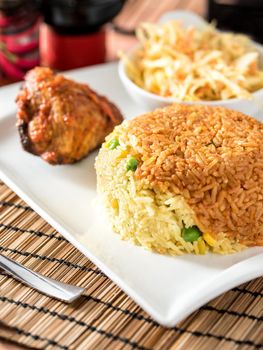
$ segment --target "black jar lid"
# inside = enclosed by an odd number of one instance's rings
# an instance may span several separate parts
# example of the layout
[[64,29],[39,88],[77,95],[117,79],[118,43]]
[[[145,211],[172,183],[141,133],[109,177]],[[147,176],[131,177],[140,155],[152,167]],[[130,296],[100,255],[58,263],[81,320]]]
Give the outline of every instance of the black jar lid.
[[30,8],[32,10],[36,10],[38,9],[40,4],[40,0],[0,0],[0,11],[6,15],[6,16],[10,16],[14,15],[18,12],[22,10],[24,11]]
[[44,17],[44,21],[55,28],[58,32],[62,32],[64,34],[84,34],[98,30],[101,26],[110,21],[120,12],[126,0],[43,0],[42,5],[42,10]]

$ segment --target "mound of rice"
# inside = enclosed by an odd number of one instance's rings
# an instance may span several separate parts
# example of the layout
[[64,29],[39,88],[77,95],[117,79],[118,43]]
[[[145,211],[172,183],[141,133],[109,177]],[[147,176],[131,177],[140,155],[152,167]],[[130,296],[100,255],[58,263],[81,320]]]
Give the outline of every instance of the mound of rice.
[[[176,255],[184,253],[206,254],[208,251],[225,254],[236,252],[248,246],[263,245],[263,124],[241,113],[220,107],[173,105],[124,122],[108,136],[100,151],[96,161],[98,191],[108,211],[113,230],[120,234],[123,239],[127,239],[146,248],[160,253]],[[182,231],[193,226],[199,228],[200,236],[191,241],[186,241]],[[127,166],[132,158],[133,162],[132,167]]]

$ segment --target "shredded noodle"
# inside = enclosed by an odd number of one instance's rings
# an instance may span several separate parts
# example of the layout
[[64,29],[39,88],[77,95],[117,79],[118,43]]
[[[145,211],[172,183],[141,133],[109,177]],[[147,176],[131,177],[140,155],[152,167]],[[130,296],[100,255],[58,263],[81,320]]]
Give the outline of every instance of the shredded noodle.
[[135,33],[141,45],[131,58],[122,54],[125,64],[126,71],[131,80],[140,87],[150,92],[167,97],[173,97],[179,100],[186,101],[217,100],[235,98],[251,98],[251,93],[263,87],[263,72],[259,67],[259,54],[247,36],[231,33],[217,31],[214,25],[210,24],[201,29],[192,27],[184,28],[179,21],[173,20],[163,24],[142,23]]

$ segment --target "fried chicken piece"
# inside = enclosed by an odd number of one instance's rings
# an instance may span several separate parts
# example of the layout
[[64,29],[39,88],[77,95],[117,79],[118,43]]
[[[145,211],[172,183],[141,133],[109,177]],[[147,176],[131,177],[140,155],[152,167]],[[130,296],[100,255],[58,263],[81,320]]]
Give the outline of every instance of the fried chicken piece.
[[16,99],[18,108],[17,115],[17,125],[21,140],[22,145],[25,150],[39,156],[50,164],[64,164],[73,163],[83,158],[91,151],[99,146],[104,140],[105,136],[113,130],[114,126],[121,123],[123,118],[117,107],[106,98],[91,90],[88,85],[79,83],[68,79],[61,75],[56,75],[51,69],[42,67],[37,67],[27,73],[25,78],[25,82]]

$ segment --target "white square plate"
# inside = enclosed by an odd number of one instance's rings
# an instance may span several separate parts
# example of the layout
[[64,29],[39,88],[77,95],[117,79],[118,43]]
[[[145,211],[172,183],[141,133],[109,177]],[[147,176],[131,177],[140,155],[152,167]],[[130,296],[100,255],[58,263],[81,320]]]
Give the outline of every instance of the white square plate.
[[[228,256],[209,255],[205,256],[186,255],[181,257],[172,257],[155,254],[121,240],[118,235],[111,231],[108,224],[96,202],[96,180],[94,166],[95,152],[77,164],[65,166],[50,166],[39,158],[23,151],[19,141],[18,133],[15,126],[15,105],[14,101],[19,88],[19,83],[11,86],[0,89],[0,177],[9,186],[37,212],[85,255],[91,260],[159,323],[166,326],[172,326],[202,305],[224,291],[263,274],[263,248],[252,248],[237,254]],[[116,64],[106,64],[100,66],[73,71],[66,75],[72,78],[86,83],[99,92],[106,95],[118,105],[127,118],[137,115],[145,111],[136,106],[125,92],[118,78]]]

